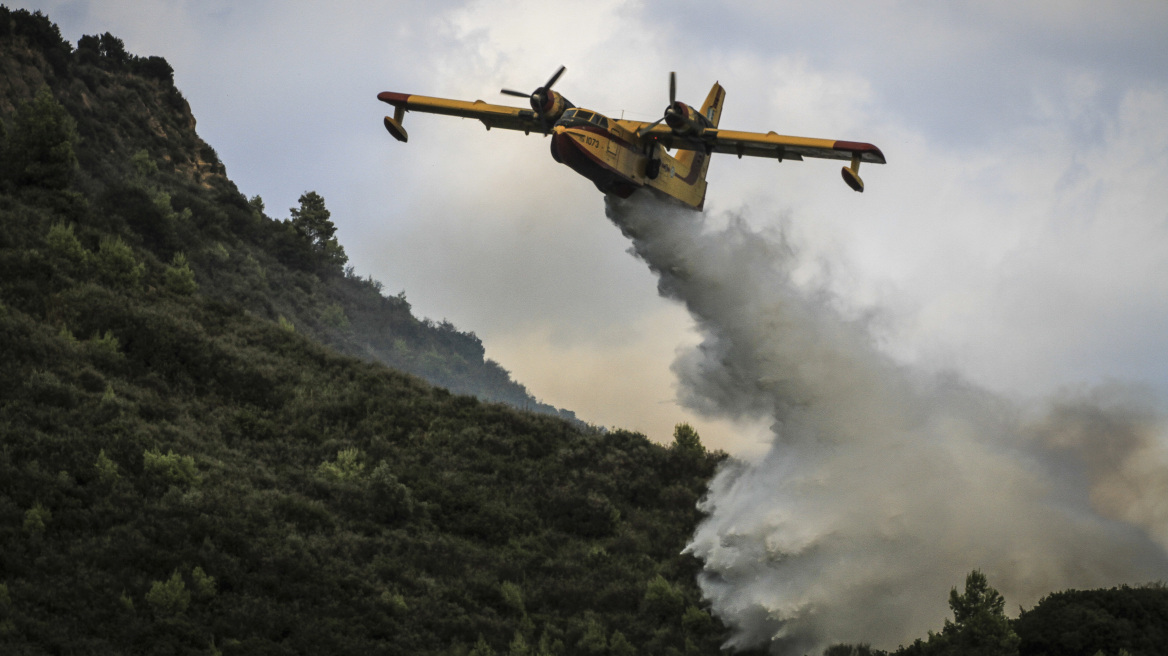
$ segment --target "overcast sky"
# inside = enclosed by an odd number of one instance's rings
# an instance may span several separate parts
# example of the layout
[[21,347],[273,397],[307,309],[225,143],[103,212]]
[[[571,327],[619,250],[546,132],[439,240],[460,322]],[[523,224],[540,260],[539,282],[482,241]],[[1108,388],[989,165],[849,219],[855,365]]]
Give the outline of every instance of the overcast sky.
[[81,35],[113,32],[135,54],[165,56],[195,114],[200,135],[214,146],[242,193],[262,196],[271,215],[282,218],[306,189],[323,194],[356,271],[406,293],[417,313],[478,333],[492,356],[542,400],[573,410],[590,423],[634,429],[666,441],[676,421],[694,421],[709,444],[744,454],[756,449],[760,431],[698,419],[675,403],[671,363],[678,348],[698,341],[686,311],[656,295],[656,280],[604,215],[602,197],[589,182],[551,159],[546,138],[484,129],[476,122],[414,113],[406,117],[409,144],[397,143],[383,130],[377,92],[390,91],[507,103],[499,88],[534,89],[563,64],[568,70],[555,87],[575,103],[617,117],[655,120],[667,102],[669,71],[678,71],[679,98],[698,105],[716,79],[727,89],[723,128],[871,142],[882,148],[890,164],[863,168],[867,191],[856,195],[841,182],[838,163],[715,158],[709,170],[708,221],[743,212],[756,228],[785,226],[801,251],[805,278],[826,283],[855,316],[871,316],[874,337],[897,358],[930,368],[952,369],[1001,393],[1033,395],[1110,380],[1144,383],[1168,397],[1168,3],[1129,1],[826,2],[611,0],[569,3],[508,0],[355,2],[184,0],[8,0],[9,6],[44,10],[74,44]]

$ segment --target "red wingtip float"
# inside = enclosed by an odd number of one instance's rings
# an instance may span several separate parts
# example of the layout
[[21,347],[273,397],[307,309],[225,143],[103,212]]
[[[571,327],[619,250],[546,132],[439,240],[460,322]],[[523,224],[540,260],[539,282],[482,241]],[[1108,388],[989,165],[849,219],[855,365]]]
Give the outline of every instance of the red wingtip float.
[[[379,93],[378,99],[395,107],[394,116],[383,119],[386,129],[397,141],[406,142],[409,137],[402,124],[407,110],[477,119],[489,129],[496,128],[551,135],[551,156],[592,181],[601,191],[625,198],[640,188],[647,188],[699,210],[704,203],[709,155],[717,153],[800,161],[806,157],[851,161],[841,172],[846,185],[858,192],[865,190],[859,171],[861,162],[884,164],[886,160],[878,147],[867,143],[785,136],[774,133],[742,132],[718,129],[726,91],[716,82],[699,109],[676,100],[676,75],[670,74],[669,103],[661,119],[650,123],[613,119],[583,108],[579,108],[551,88],[566,69],[562,66],[545,84],[528,93],[503,88],[502,94],[528,98],[531,109],[389,92]],[[677,149],[676,157],[667,151]]]

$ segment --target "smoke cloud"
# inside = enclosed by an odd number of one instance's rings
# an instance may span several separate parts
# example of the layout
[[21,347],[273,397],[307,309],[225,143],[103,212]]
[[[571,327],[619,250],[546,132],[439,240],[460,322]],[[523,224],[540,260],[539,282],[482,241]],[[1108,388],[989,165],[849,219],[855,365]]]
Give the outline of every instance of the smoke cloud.
[[956,374],[934,374],[896,362],[877,347],[865,315],[854,316],[824,286],[797,281],[798,253],[782,231],[756,232],[738,215],[711,217],[637,195],[627,200],[607,199],[607,215],[633,243],[631,251],[659,276],[659,294],[685,304],[704,340],[674,360],[680,402],[706,416],[771,423],[773,436],[767,453],[751,462],[729,459],[716,476],[701,507],[708,514],[687,549],[706,563],[699,583],[713,610],[732,630],[731,648],[770,644],[776,654],[816,653],[833,642],[866,642],[889,649],[940,628],[947,614],[946,595],[976,567],[1014,604],[1030,606],[1050,591],[1152,581],[1168,576],[1168,470],[1164,420],[1151,397],[1122,384],[1077,391],[1040,403],[1010,399],[973,385]]

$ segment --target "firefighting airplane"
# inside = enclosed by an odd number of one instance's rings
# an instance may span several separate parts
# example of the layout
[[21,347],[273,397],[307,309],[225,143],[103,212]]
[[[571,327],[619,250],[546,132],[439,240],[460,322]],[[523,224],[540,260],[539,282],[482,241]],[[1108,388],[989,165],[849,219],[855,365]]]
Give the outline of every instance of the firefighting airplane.
[[[552,135],[551,156],[595,183],[600,191],[625,198],[644,186],[698,210],[703,207],[706,191],[706,174],[712,152],[800,161],[808,157],[851,161],[841,170],[844,182],[859,193],[865,186],[858,173],[861,162],[885,164],[884,154],[872,144],[717,129],[726,93],[716,82],[699,111],[676,99],[676,74],[670,73],[669,102],[662,118],[651,123],[612,119],[590,110],[579,108],[551,88],[565,71],[564,65],[545,83],[529,94],[504,88],[500,93],[529,99],[531,109],[429,97],[391,92],[380,92],[378,99],[395,107],[394,117],[385,116],[384,125],[392,136],[403,143],[409,139],[402,123],[407,110],[477,119],[483,122],[488,130],[498,128]],[[676,157],[666,151],[677,149]]]

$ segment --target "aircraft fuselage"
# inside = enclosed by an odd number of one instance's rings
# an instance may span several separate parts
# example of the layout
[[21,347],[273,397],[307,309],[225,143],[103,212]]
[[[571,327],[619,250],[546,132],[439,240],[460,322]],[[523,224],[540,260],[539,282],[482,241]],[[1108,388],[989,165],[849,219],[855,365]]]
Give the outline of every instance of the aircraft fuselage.
[[619,120],[613,120],[583,108],[575,108],[567,111],[552,129],[551,153],[554,158],[593,182],[599,190],[624,198],[643,187],[700,208],[705,195],[704,171],[707,165],[707,154],[691,153],[690,163],[673,157],[659,144],[639,145],[633,127]]

